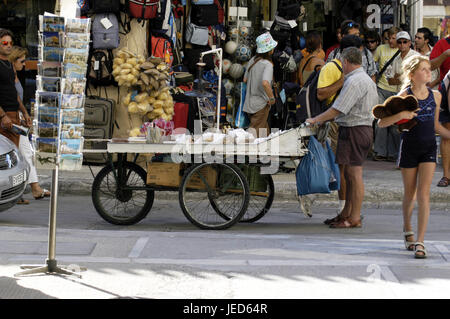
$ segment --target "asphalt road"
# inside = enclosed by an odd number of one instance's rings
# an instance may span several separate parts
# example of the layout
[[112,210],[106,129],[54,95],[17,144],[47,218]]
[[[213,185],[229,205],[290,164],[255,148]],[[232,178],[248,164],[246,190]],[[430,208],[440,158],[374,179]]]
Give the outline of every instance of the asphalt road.
[[321,221],[335,214],[335,208],[313,207],[313,218],[308,218],[299,212],[298,202],[276,202],[271,210],[263,219],[253,224],[238,224],[224,231],[207,231],[198,229],[187,221],[176,201],[155,200],[154,207],[146,219],[133,226],[115,226],[104,221],[96,214],[89,197],[61,196],[58,202],[56,256],[60,263],[86,267],[87,271],[82,273],[82,279],[40,275],[27,277],[14,277],[21,264],[42,264],[46,258],[49,200],[33,201],[29,206],[18,206],[0,214],[0,288],[0,298],[178,298],[182,299],[199,298],[402,298],[450,298],[450,234],[448,230],[448,211],[432,211],[426,242],[430,257],[425,260],[415,260],[411,252],[404,251],[401,233],[402,221],[399,210],[364,209],[364,226],[360,229],[344,230],[328,229]]

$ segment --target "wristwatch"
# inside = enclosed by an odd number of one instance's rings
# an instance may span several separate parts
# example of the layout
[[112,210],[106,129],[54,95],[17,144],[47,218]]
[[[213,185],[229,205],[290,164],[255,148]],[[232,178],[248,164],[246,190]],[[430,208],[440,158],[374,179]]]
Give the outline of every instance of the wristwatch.
[[271,101],[275,101],[275,98],[273,97],[268,99]]

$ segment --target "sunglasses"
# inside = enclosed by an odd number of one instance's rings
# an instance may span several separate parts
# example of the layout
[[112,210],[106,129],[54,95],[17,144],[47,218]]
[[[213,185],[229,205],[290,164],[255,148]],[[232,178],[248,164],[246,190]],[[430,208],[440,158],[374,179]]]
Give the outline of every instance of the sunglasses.
[[26,62],[26,60],[24,59],[22,60],[18,60],[18,62],[22,64]]
[[406,40],[402,41],[397,41],[397,44],[406,44],[409,42]]
[[1,43],[4,47],[5,46],[9,44],[12,46],[13,45],[13,41],[1,41]]

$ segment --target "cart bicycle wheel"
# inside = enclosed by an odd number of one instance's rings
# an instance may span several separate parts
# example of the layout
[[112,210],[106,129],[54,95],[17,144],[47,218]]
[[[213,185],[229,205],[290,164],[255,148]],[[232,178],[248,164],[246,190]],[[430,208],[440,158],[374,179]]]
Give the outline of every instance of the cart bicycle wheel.
[[114,168],[110,165],[103,168],[97,175],[94,180],[92,187],[92,198],[94,206],[101,217],[109,223],[117,225],[131,225],[136,223],[145,218],[151,209],[154,199],[154,190],[145,189],[146,185],[146,171],[138,165],[130,162],[123,162],[121,165],[116,162]]
[[250,190],[250,196],[249,205],[247,211],[241,219],[240,222],[247,223],[252,223],[257,221],[260,219],[269,211],[274,199],[274,185],[273,180],[271,175],[261,175],[265,183],[265,190],[255,191]]
[[[233,164],[220,163],[203,163],[189,168],[185,173],[180,186],[179,195],[180,206],[187,219],[199,228],[215,230],[227,229],[237,223],[247,210],[249,202],[249,188],[245,177],[238,167]],[[217,187],[218,183],[222,179],[226,179],[227,183],[221,183],[224,187]]]

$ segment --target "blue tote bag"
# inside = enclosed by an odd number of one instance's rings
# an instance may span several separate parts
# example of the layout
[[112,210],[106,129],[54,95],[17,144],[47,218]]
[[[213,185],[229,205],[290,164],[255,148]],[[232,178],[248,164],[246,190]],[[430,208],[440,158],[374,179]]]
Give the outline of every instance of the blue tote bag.
[[327,141],[326,149],[320,144],[314,136],[311,135],[308,146],[308,153],[301,161],[296,171],[297,192],[300,196],[319,193],[329,193],[333,190],[338,190],[340,186],[339,169],[338,165],[334,163],[334,155]]
[[246,83],[242,82],[241,83],[240,103],[235,117],[235,126],[238,128],[247,128],[250,124],[249,118],[247,114],[243,110],[246,94],[246,87],[247,87]]

